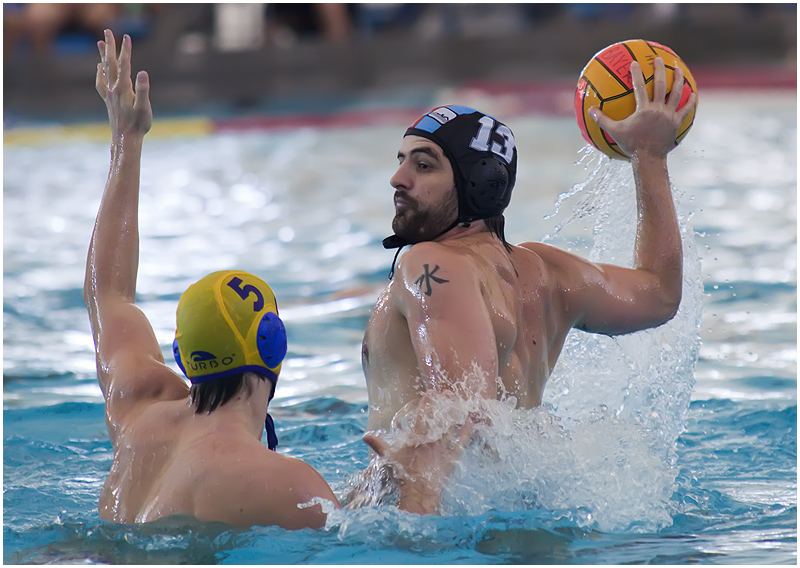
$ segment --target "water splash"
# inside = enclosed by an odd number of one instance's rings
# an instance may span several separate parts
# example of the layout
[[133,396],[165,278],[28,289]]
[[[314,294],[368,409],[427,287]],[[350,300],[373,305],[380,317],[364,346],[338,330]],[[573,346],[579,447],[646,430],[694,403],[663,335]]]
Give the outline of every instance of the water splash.
[[[686,216],[681,213],[682,192],[673,187],[683,246],[684,261],[682,302],[675,318],[659,327],[613,338],[574,331],[568,336],[561,356],[548,384],[544,399],[552,404],[556,415],[572,420],[585,419],[603,405],[616,417],[652,430],[666,447],[673,448],[678,435],[682,431],[694,381],[694,371],[700,344],[699,334],[702,312],[703,284],[699,257],[693,231]],[[595,151],[586,151],[583,158],[595,166],[586,181],[560,197],[555,207],[572,206],[572,213],[544,242],[554,240],[565,227],[592,215],[594,244],[589,253],[590,261],[632,266],[636,226],[635,190],[631,168],[627,163],[609,159]]]

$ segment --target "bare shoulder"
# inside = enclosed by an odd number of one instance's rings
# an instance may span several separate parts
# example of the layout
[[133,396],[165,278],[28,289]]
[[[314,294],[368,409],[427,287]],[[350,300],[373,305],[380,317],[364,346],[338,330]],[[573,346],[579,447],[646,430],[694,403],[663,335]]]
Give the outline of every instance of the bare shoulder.
[[402,313],[407,316],[413,311],[422,306],[447,310],[454,308],[468,296],[478,293],[478,273],[474,259],[469,255],[453,247],[433,242],[425,242],[414,245],[402,258],[397,271],[401,279],[393,287],[392,295]]
[[539,242],[525,242],[516,246],[516,248],[531,252],[538,256],[543,261],[547,263],[557,263],[562,262],[569,257],[574,256],[574,255],[556,247]]
[[116,424],[123,425],[128,421],[141,415],[144,407],[157,403],[184,399],[189,396],[189,387],[185,381],[162,361],[146,354],[130,351],[118,352],[107,369],[111,380],[107,383],[106,402],[106,410],[109,421]]
[[102,313],[94,330],[96,349],[98,380],[109,407],[121,417],[133,407],[143,403],[180,399],[188,395],[188,388],[183,378],[167,366],[154,332],[146,316],[137,305],[112,298],[97,300]]
[[453,247],[434,242],[422,242],[414,245],[400,260],[398,264],[398,271],[407,287],[421,287],[427,291],[430,284],[443,284],[445,280],[450,283],[449,277],[457,277],[461,280],[474,274],[475,262],[472,257]]
[[430,241],[415,244],[410,250],[401,257],[398,267],[418,268],[432,262],[447,262],[459,267],[465,267],[470,266],[473,262],[470,257],[454,247],[444,244]]
[[208,479],[209,485],[218,488],[213,492],[207,491],[208,500],[198,511],[199,518],[213,518],[238,526],[265,526],[276,525],[287,529],[318,528],[325,525],[326,517],[321,505],[312,503],[316,498],[328,501],[338,508],[338,501],[328,484],[316,470],[306,462],[269,450],[260,443],[254,440],[250,447],[243,448],[234,444],[217,456],[219,468]]
[[592,265],[589,261],[562,249],[540,242],[526,242],[516,246],[516,249],[532,253],[541,264],[543,269],[547,271],[550,275],[560,280],[570,277]]

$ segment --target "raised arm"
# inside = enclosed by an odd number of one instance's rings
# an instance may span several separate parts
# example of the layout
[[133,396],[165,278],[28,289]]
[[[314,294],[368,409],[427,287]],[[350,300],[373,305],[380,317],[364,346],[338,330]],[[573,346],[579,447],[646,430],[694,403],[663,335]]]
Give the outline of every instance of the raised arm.
[[632,63],[631,70],[637,109],[631,116],[621,121],[613,121],[595,107],[589,111],[600,127],[607,131],[631,158],[636,190],[638,217],[633,270],[602,264],[594,264],[542,246],[535,250],[555,268],[568,305],[573,313],[572,325],[587,331],[609,334],[622,334],[660,325],[673,318],[680,304],[682,284],[682,244],[667,170],[667,155],[673,147],[678,127],[694,105],[694,93],[684,107],[677,109],[683,84],[683,75],[680,67],[676,66],[673,89],[666,100],[666,77],[663,59],[657,58],[655,63],[653,100],[649,100],[639,62]]
[[[138,217],[139,178],[143,139],[152,124],[152,112],[148,96],[150,80],[143,70],[137,76],[135,93],[131,79],[131,40],[127,35],[123,37],[122,47],[117,60],[115,41],[110,31],[106,30],[104,41],[97,42],[102,60],[97,67],[96,89],[106,103],[111,129],[111,159],[109,175],[96,220],[88,254],[84,290],[96,350],[98,377],[103,394],[108,402],[126,400],[117,410],[122,411],[131,403],[148,395],[140,390],[151,388],[155,381],[141,361],[148,360],[163,364],[163,357],[154,333],[144,314],[134,306],[139,250]],[[128,384],[143,377],[136,385]]]

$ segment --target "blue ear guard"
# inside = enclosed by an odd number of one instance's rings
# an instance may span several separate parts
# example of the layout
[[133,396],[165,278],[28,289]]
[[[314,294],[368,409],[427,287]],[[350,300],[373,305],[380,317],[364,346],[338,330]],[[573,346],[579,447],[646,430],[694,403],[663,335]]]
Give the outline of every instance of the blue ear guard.
[[178,366],[185,376],[188,376],[182,362],[179,349],[178,344],[177,338],[173,340],[173,355],[176,362]]
[[287,352],[287,341],[285,327],[282,321],[278,315],[269,311],[263,316],[258,328],[256,341],[259,354],[265,365],[270,368],[275,368],[281,364]]

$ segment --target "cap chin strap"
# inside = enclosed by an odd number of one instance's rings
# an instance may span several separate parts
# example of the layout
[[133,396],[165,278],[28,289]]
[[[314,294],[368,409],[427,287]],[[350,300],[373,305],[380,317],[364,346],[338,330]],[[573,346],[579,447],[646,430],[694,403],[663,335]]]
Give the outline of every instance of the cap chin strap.
[[275,451],[278,445],[278,440],[273,420],[271,416],[268,413],[266,416],[265,425],[267,437],[267,445],[270,450]]
[[[276,451],[278,444],[278,439],[275,428],[274,422],[269,413],[266,413],[265,426],[267,438],[267,445],[269,450]],[[269,398],[268,403],[273,399],[275,392],[277,377],[276,375],[276,380],[273,384],[273,388]]]
[[[398,257],[403,247],[415,244],[422,241],[411,241],[395,234],[394,234],[382,240],[383,247],[386,249],[391,249],[396,248],[398,249],[393,260],[388,278],[390,280],[392,280],[395,272],[395,268]],[[446,233],[458,225],[468,228],[473,220],[464,220],[458,219],[435,236],[427,240],[431,241]]]

